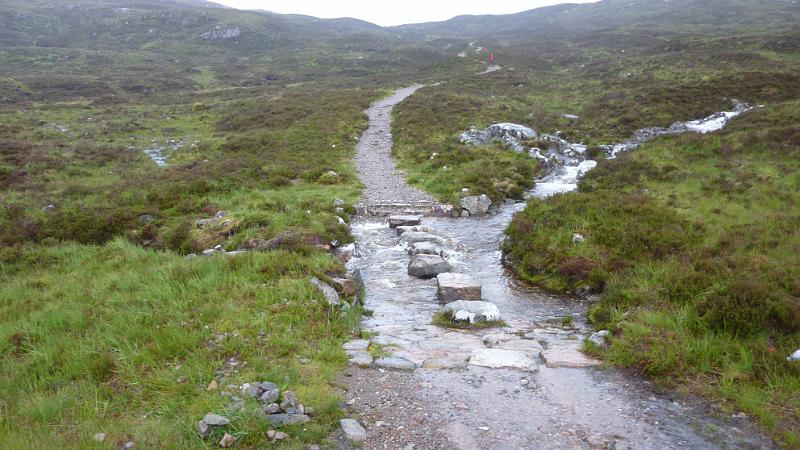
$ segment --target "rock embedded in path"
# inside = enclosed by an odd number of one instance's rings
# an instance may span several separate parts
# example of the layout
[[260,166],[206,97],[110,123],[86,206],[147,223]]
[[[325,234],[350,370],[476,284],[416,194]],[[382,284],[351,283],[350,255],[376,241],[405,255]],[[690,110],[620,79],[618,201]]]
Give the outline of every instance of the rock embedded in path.
[[470,354],[449,354],[442,357],[425,359],[421,367],[428,369],[460,369],[465,368],[470,357]]
[[375,365],[378,367],[388,369],[408,371],[414,371],[417,367],[415,363],[411,361],[401,357],[386,357],[375,360]]
[[469,196],[461,199],[462,217],[478,217],[486,215],[492,205],[492,202],[490,198],[484,194],[479,196]]
[[334,306],[340,306],[341,302],[339,296],[337,292],[334,288],[315,277],[312,277],[310,281],[320,292],[322,292],[327,301],[329,305]]
[[572,346],[559,346],[551,347],[542,352],[542,357],[548,368],[585,368],[599,366],[601,362],[582,353],[579,349],[577,345]]
[[446,304],[442,310],[448,310],[452,312],[456,321],[469,321],[470,324],[492,322],[500,320],[500,313],[498,307],[494,304],[490,302],[480,301],[471,301],[460,300]]
[[366,431],[360,423],[354,419],[341,419],[340,424],[347,438],[351,442],[356,443],[360,443],[366,440],[367,436]]
[[347,352],[349,359],[350,364],[354,365],[361,368],[368,368],[372,366],[373,362],[373,358],[369,352],[365,351],[352,350]]
[[448,272],[452,269],[450,265],[445,259],[440,256],[432,255],[426,255],[420,254],[412,257],[408,265],[408,275],[416,277],[426,279],[435,277],[442,273]]
[[393,215],[388,218],[388,221],[390,228],[396,228],[400,226],[415,226],[420,225],[421,221],[421,216],[405,215]]
[[446,272],[437,275],[437,285],[438,283],[437,294],[440,302],[444,304],[460,300],[465,300],[478,301],[482,300],[482,290],[481,285],[470,276],[463,274]]
[[495,349],[475,349],[472,353],[468,364],[490,368],[512,368],[531,371],[538,371],[538,363],[523,352],[511,350]]

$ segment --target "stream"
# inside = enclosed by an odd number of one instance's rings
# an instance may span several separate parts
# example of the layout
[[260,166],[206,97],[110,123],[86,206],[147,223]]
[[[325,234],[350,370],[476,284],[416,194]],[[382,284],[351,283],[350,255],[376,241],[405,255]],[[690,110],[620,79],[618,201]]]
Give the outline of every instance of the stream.
[[[499,328],[460,330],[432,326],[431,319],[441,307],[437,299],[437,281],[417,279],[406,274],[409,257],[406,244],[383,218],[363,215],[351,226],[357,245],[348,269],[361,271],[367,291],[362,329],[368,334],[370,349],[377,349],[389,364],[380,364],[378,359],[353,365],[349,372],[346,402],[360,417],[369,434],[363,448],[458,448],[462,449],[577,448],[654,449],[683,448],[773,448],[773,444],[753,428],[745,417],[716,417],[703,402],[684,399],[670,392],[658,392],[649,382],[608,369],[579,351],[583,340],[592,332],[587,322],[587,302],[576,298],[550,294],[519,281],[501,264],[500,246],[506,226],[525,203],[504,204],[495,214],[478,218],[424,217],[418,229],[431,234],[455,272],[468,274],[482,285],[482,298],[497,305],[505,324]],[[539,198],[576,189],[578,177],[597,164],[582,157],[581,147],[570,143],[549,157],[557,164],[529,195]],[[385,108],[380,117],[370,115],[370,126],[387,127]],[[351,356],[361,353],[363,340],[346,345]],[[380,104],[390,108],[408,96],[394,95],[392,104]],[[622,143],[630,150],[643,141]]]

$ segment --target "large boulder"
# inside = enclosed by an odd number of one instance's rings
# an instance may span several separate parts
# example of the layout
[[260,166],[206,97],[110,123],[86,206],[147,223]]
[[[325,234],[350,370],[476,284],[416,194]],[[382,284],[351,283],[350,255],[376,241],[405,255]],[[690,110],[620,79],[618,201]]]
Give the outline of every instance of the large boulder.
[[445,259],[440,256],[419,254],[412,257],[408,265],[408,274],[415,277],[427,279],[435,277],[442,273],[448,272],[452,269],[450,265]]
[[460,136],[460,142],[477,146],[486,145],[494,141],[498,141],[502,142],[510,149],[520,152],[526,150],[521,141],[535,139],[538,135],[535,130],[525,126],[511,123],[497,123],[483,130],[471,129]]
[[481,195],[479,196],[469,196],[461,199],[462,216],[470,217],[486,215],[492,205],[491,199],[485,195]]
[[455,273],[442,273],[437,276],[437,281],[438,287],[437,292],[440,302],[444,304],[460,300],[465,300],[480,301],[482,298],[482,289],[480,284],[468,275]]
[[446,304],[442,310],[449,310],[453,315],[455,321],[464,322],[468,322],[471,324],[493,322],[500,320],[500,313],[498,307],[494,304],[490,302],[480,301],[469,301],[460,300]]

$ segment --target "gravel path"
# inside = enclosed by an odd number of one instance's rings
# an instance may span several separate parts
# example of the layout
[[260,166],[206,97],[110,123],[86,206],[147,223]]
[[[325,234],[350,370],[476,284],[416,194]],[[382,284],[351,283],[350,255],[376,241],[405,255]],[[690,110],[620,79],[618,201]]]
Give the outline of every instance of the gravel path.
[[364,197],[368,206],[381,205],[396,203],[416,204],[425,203],[434,203],[434,198],[427,193],[408,185],[405,181],[403,174],[397,171],[392,156],[392,147],[393,143],[391,131],[392,112],[393,107],[416,92],[423,85],[416,85],[397,90],[392,96],[376,102],[366,111],[369,117],[369,127],[362,135],[356,147],[357,151],[356,162],[360,177],[366,187]]

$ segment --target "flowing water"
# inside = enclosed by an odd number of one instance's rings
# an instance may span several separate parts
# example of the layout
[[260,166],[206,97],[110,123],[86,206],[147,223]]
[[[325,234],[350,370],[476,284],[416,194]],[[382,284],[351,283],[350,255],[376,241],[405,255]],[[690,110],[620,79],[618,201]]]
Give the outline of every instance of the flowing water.
[[[366,448],[394,448],[401,444],[425,448],[771,448],[772,444],[752,429],[745,419],[714,418],[703,404],[679,399],[669,393],[657,393],[648,383],[605,368],[579,351],[583,339],[591,332],[586,320],[587,304],[578,298],[549,294],[516,280],[503,266],[500,248],[504,230],[516,212],[524,209],[524,203],[506,204],[495,214],[481,218],[423,218],[420,228],[434,236],[454,271],[470,275],[482,285],[482,297],[498,306],[506,325],[500,328],[468,331],[443,328],[431,324],[432,317],[440,308],[436,295],[436,280],[422,280],[406,275],[409,257],[405,243],[382,218],[362,217],[352,227],[358,243],[349,269],[361,269],[367,292],[364,306],[373,313],[363,319],[362,328],[371,335],[370,344],[388,355],[412,362],[416,370],[396,374],[389,385],[382,369],[367,369],[359,387],[354,380],[350,389],[361,393],[360,401],[373,406],[370,417],[378,423],[406,422],[397,416],[424,412],[402,413],[396,407],[378,400],[383,395],[398,395],[405,403],[434,405],[417,424],[442,440],[429,440],[400,426],[392,432],[366,424],[370,434]],[[531,195],[538,197],[573,190],[579,175],[595,166],[577,156],[556,167]],[[499,342],[489,348],[484,342],[484,336],[492,333]],[[534,362],[533,366],[517,365],[520,356]]]

